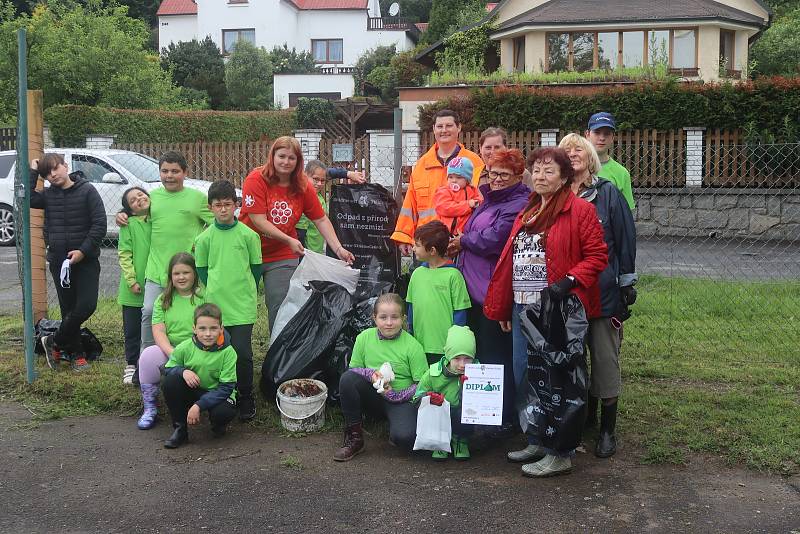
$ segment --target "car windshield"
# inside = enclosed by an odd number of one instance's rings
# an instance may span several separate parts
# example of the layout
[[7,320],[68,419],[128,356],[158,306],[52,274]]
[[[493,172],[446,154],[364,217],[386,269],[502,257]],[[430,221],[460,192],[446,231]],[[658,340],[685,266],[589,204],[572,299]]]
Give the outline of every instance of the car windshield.
[[129,153],[127,154],[115,154],[108,156],[113,160],[118,163],[128,171],[138,178],[145,182],[160,182],[159,168],[157,160],[141,154],[135,153]]

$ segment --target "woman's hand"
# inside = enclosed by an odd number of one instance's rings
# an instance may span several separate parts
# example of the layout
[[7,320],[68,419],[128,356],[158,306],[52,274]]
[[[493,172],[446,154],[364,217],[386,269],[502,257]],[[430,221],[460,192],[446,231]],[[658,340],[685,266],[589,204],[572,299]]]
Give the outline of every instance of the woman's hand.
[[38,166],[39,160],[37,159],[32,159],[30,163],[30,169],[33,170],[38,170]]
[[193,404],[189,410],[187,414],[187,425],[193,425],[200,423],[200,408],[197,404]]
[[355,259],[354,255],[350,252],[340,245],[336,252],[338,258],[350,265],[354,263]]
[[[186,384],[191,388],[197,388],[200,384],[200,379],[196,373],[188,369],[183,371],[182,375]],[[198,412],[199,414],[199,407]]]
[[450,257],[454,257],[462,250],[460,242],[462,234],[458,234],[452,238],[449,243],[446,254]]
[[132,286],[130,288],[131,292],[138,295],[142,293],[142,289],[139,283],[137,282]]
[[500,327],[502,331],[507,333],[512,331],[512,325],[511,321],[499,321]]
[[294,254],[301,256],[305,254],[305,250],[302,244],[299,240],[292,238],[288,239],[287,244]]

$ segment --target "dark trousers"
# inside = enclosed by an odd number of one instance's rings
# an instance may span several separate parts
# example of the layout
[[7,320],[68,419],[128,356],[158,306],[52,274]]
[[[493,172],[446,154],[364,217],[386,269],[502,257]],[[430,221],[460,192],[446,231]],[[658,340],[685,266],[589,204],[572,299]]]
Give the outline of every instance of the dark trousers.
[[128,365],[138,365],[141,343],[141,321],[142,307],[122,306],[125,360]]
[[[186,425],[188,410],[207,391],[200,388],[190,388],[180,373],[167,375],[162,381],[162,389],[167,406],[174,425]],[[224,401],[211,408],[208,413],[212,427],[225,427],[237,414],[236,406],[228,401]]]
[[472,305],[467,314],[467,324],[475,334],[476,340],[476,357],[481,363],[490,364],[504,364],[503,420],[503,425],[518,423],[519,419],[516,408],[515,385],[512,361],[513,346],[511,333],[503,332],[498,322],[488,319],[484,314],[482,305],[473,301]]
[[230,343],[236,352],[237,356],[236,370],[237,374],[237,388],[241,397],[252,397],[253,389],[253,368],[252,337],[253,324],[244,324],[246,325],[227,326],[226,329],[230,336]]
[[451,406],[450,410],[451,422],[451,432],[454,437],[466,438],[472,435],[474,431],[474,425],[461,423],[462,409],[461,410],[462,405],[460,404],[456,406]]
[[85,258],[80,262],[72,265],[70,271],[70,288],[62,288],[60,278],[61,262],[50,262],[49,266],[58,297],[62,320],[59,328],[54,335],[54,342],[61,349],[71,354],[81,354],[83,351],[80,338],[80,329],[82,324],[91,317],[97,306],[99,284],[100,264],[98,258]]
[[365,412],[384,417],[389,421],[389,436],[391,441],[399,447],[411,450],[416,438],[416,421],[417,407],[409,402],[395,404],[388,401],[373,388],[371,383],[363,377],[355,373],[348,371],[343,374],[340,379],[340,400],[342,412],[347,425],[360,422]]

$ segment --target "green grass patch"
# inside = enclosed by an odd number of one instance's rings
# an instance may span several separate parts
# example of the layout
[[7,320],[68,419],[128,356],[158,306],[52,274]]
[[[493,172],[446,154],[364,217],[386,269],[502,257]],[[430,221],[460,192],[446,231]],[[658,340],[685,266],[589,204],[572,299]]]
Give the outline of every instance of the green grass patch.
[[[691,453],[712,454],[731,464],[783,474],[800,472],[800,331],[796,320],[800,309],[800,283],[735,282],[644,276],[638,285],[639,295],[632,318],[625,324],[622,353],[623,385],[619,427],[621,439],[643,448],[643,463],[684,463]],[[67,416],[100,414],[136,415],[141,404],[137,390],[121,385],[123,362],[121,312],[113,299],[103,299],[88,325],[104,344],[104,356],[87,373],[51,372],[40,357],[37,361],[38,379],[31,385],[26,384],[20,316],[0,316],[0,395],[24,403],[40,420]],[[266,402],[259,393],[257,415],[251,427],[291,435],[282,429],[273,398]],[[268,343],[266,311],[261,303],[253,341],[257,384]],[[340,431],[343,421],[339,408],[327,406],[324,431]],[[367,431],[377,436],[387,433],[384,423],[371,423]]]

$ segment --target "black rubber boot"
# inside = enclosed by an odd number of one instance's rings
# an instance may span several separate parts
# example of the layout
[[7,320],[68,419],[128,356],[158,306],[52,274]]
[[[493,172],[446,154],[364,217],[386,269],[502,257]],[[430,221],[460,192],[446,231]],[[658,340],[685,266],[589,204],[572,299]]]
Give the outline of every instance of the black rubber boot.
[[256,414],[256,407],[254,398],[252,392],[240,392],[240,397],[238,401],[239,415],[239,419],[244,422],[252,420]]
[[597,418],[598,398],[591,395],[589,395],[587,405],[587,413],[585,422],[583,431],[593,429],[597,426]]
[[164,443],[164,447],[170,449],[175,449],[188,442],[188,431],[186,423],[173,423],[174,430],[171,436]]
[[618,402],[608,405],[602,404],[601,409],[600,433],[595,450],[595,456],[599,458],[608,458],[615,454],[616,450],[616,439],[614,434],[616,424],[617,410]]

